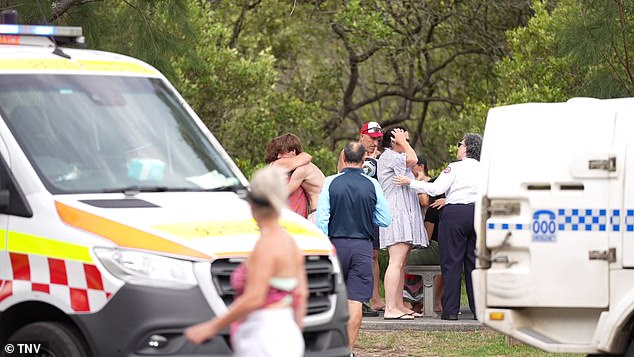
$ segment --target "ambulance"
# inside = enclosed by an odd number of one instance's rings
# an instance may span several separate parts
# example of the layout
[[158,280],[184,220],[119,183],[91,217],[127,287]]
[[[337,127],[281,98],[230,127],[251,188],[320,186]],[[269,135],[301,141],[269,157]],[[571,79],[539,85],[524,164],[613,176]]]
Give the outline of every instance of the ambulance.
[[476,205],[475,226],[478,237],[476,247],[477,262],[473,275],[478,319],[486,325],[518,340],[548,352],[571,352],[591,354],[634,356],[634,98],[612,99],[574,98],[562,103],[527,103],[494,108],[489,111],[485,127],[481,160],[483,171],[481,196]]
[[[0,30],[0,355],[29,351],[48,356],[70,357],[103,356],[219,356],[232,354],[227,331],[199,346],[185,341],[183,329],[226,311],[234,296],[229,280],[231,272],[246,258],[260,235],[244,198],[248,183],[227,153],[165,77],[145,62],[117,54],[69,47],[83,41],[81,28],[19,25],[5,22]],[[305,256],[309,288],[309,300],[304,332],[307,356],[349,356],[346,326],[348,315],[344,284],[331,242],[313,224],[288,210],[284,212],[280,222],[296,239]]]

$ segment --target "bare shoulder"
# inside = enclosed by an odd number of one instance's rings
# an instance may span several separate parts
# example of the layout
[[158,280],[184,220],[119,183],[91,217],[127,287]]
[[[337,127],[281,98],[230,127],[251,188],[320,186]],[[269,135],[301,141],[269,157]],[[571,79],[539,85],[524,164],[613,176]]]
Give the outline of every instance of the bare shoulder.
[[303,176],[303,177],[314,176],[319,176],[324,177],[324,176],[323,172],[319,169],[319,167],[312,163],[312,162],[305,165],[299,167],[294,171],[293,175],[297,174]]
[[317,166],[312,163],[306,165],[301,167],[301,170],[299,174],[303,178],[304,182],[313,185],[321,187],[325,178],[325,177],[321,170]]
[[313,173],[319,176],[324,177],[324,175],[320,168],[311,162],[308,166],[310,166],[311,173]]

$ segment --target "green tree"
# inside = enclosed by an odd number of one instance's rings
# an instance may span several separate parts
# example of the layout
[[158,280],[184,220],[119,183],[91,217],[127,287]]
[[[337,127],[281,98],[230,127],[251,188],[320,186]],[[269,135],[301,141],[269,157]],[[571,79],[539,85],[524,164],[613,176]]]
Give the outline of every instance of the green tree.
[[[290,10],[273,2],[248,1],[239,3],[223,2],[206,4],[198,8],[193,24],[199,36],[192,40],[194,50],[186,57],[181,57],[173,61],[178,73],[178,85],[207,126],[211,128],[247,176],[263,163],[264,149],[269,139],[287,132],[293,132],[301,137],[306,151],[313,153],[315,163],[321,167],[335,160],[333,154],[320,149],[323,135],[315,133],[321,113],[317,105],[299,99],[287,90],[280,67],[292,60],[293,53],[290,49],[295,36],[287,30],[293,24],[285,24],[284,12]],[[270,33],[275,33],[277,41],[270,42]]]
[[40,0],[36,1],[4,0],[4,8],[17,8],[21,23],[38,24],[50,24],[82,27],[87,46],[91,48],[120,53],[142,59],[155,67],[172,79],[174,74],[170,61],[172,57],[186,53],[189,46],[187,39],[193,37],[190,21],[193,1],[189,0],[158,1],[146,0],[91,1],[75,0]]
[[634,96],[634,2],[618,0],[610,1],[594,1],[590,0],[578,1],[567,0],[560,2],[552,16],[560,20],[557,26],[558,42],[560,49],[554,56],[569,58],[571,65],[584,69],[580,85],[573,95],[603,98]]
[[563,101],[576,96],[583,96],[603,98],[634,95],[632,52],[634,18],[631,14],[634,9],[634,3],[618,1],[582,1],[564,0],[555,2],[534,1],[532,6],[535,14],[525,27],[520,27],[508,32],[509,55],[496,64],[497,91],[486,101],[472,101],[472,110],[479,113],[491,106],[528,102],[548,102]]
[[531,13],[527,0],[448,2],[440,0],[407,1],[403,0],[354,0],[343,2],[308,1],[281,2],[273,0],[212,1],[192,0],[159,1],[141,0],[99,1],[62,0],[40,1],[49,5],[42,10],[31,4],[6,0],[4,4],[32,9],[29,18],[46,18],[58,24],[83,25],[89,47],[127,54],[147,61],[166,74],[247,174],[262,163],[262,151],[271,137],[287,132],[297,133],[325,173],[333,172],[337,154],[344,141],[357,139],[360,124],[369,119],[384,124],[404,124],[409,127],[415,147],[426,155],[433,166],[451,159],[447,147],[467,131],[481,131],[482,121],[463,115],[465,103],[487,101],[495,87],[493,64],[507,52],[504,32],[526,22]]
[[337,133],[330,138],[331,147],[336,147],[339,140],[348,140],[358,136],[357,131],[362,122],[372,119],[384,125],[401,124],[408,126],[415,148],[429,158],[433,166],[450,159],[446,149],[449,142],[454,143],[464,130],[464,123],[457,120],[468,96],[481,98],[491,91],[494,60],[504,56],[506,46],[504,31],[525,22],[530,13],[527,1],[492,2],[488,1],[448,2],[439,0],[417,1],[361,1],[355,0],[340,4],[320,5],[318,23],[330,25],[330,37],[337,46],[335,54],[326,65],[337,73],[339,86],[331,101],[325,103],[329,114],[323,125],[325,133]]

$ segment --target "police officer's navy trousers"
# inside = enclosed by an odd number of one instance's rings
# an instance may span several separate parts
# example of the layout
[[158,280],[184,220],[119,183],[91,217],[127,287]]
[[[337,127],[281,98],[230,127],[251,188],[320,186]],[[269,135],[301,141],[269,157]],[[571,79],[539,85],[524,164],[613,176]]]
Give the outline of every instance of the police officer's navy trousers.
[[438,230],[438,237],[440,252],[441,271],[443,280],[442,311],[442,315],[457,315],[460,309],[461,285],[461,276],[464,268],[467,294],[471,311],[475,313],[472,279],[471,275],[475,265],[475,252],[476,234],[473,226],[474,220],[474,204],[448,204],[443,208],[440,218]]

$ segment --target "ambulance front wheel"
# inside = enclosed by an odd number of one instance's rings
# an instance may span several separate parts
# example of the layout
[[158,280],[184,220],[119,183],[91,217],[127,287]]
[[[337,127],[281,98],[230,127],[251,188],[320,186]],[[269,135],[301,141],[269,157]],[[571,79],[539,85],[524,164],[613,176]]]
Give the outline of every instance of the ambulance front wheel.
[[8,343],[14,346],[21,344],[22,348],[30,348],[30,352],[37,349],[41,352],[37,355],[61,356],[68,357],[86,357],[90,355],[80,338],[72,328],[64,324],[57,322],[35,322],[24,326],[15,332],[9,339]]

